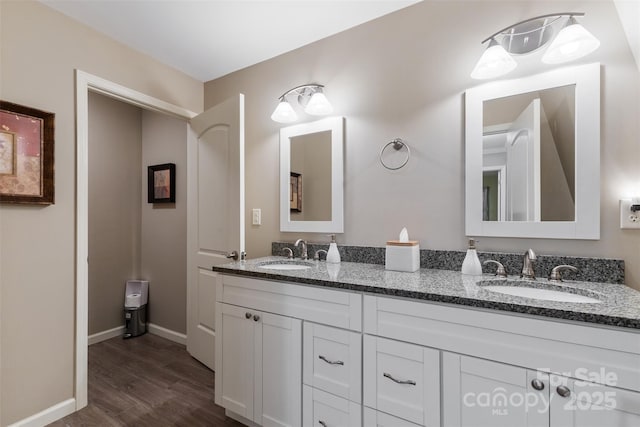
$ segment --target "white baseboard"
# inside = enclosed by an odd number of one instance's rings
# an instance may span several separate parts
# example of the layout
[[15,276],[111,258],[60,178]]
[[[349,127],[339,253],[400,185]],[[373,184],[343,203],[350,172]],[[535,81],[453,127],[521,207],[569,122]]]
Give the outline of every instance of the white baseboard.
[[[186,345],[187,341],[187,336],[184,334],[170,330],[152,323],[147,323],[147,331],[152,334],[157,335],[164,338],[179,344]],[[88,345],[95,344],[115,337],[122,336],[125,330],[125,325],[90,335],[88,338]]]
[[76,408],[76,399],[71,398],[50,407],[38,413],[10,425],[7,427],[42,427],[47,425],[75,412]]
[[124,334],[125,326],[121,326],[104,331],[94,334],[88,336],[88,345],[90,345],[98,343],[118,336],[122,336]]
[[147,326],[148,332],[152,334],[157,335],[164,338],[179,344],[185,345],[186,347],[187,341],[187,335],[170,330],[152,323],[148,323]]

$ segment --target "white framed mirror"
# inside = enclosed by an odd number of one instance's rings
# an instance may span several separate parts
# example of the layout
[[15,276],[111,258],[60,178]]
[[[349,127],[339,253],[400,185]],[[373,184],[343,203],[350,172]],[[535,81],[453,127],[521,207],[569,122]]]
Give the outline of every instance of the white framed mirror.
[[544,73],[518,79],[493,82],[467,90],[465,98],[465,156],[465,216],[466,236],[479,236],[575,239],[600,239],[600,63],[584,65],[557,69]]
[[344,117],[330,117],[318,121],[286,127],[280,130],[280,230],[284,232],[307,232],[340,233],[344,231],[343,195]]

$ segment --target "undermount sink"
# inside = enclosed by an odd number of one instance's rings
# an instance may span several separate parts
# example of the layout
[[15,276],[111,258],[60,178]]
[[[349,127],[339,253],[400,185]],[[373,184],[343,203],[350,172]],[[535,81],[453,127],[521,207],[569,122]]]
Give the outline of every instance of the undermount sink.
[[549,301],[575,303],[602,303],[596,298],[582,294],[569,292],[564,290],[559,286],[541,285],[545,287],[533,287],[531,283],[525,282],[509,282],[496,284],[496,281],[490,281],[488,285],[479,284],[483,290],[514,296]]
[[271,261],[273,262],[268,262],[258,265],[259,268],[271,270],[286,270],[290,271],[295,270],[305,270],[310,268],[314,265],[312,264],[301,261]]

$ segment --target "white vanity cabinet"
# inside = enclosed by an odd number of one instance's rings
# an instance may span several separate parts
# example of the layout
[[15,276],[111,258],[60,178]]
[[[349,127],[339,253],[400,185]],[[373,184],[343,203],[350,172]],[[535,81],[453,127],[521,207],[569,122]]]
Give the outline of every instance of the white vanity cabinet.
[[361,294],[221,274],[218,278],[216,292],[216,354],[215,401],[241,422],[269,427],[296,427],[310,422],[317,427],[321,420],[327,427],[340,426],[361,426],[361,345],[362,298]]
[[216,377],[216,401],[220,400],[220,405],[241,416],[263,426],[299,426],[301,417],[301,359],[302,321],[294,318],[276,315],[247,308],[226,304],[219,304],[220,320],[218,327],[222,349],[222,358],[223,368]]
[[215,401],[243,423],[262,426],[365,427],[474,427],[485,426],[534,427],[640,426],[640,333],[636,331],[460,306],[238,276],[221,274],[217,278],[216,293]]
[[[425,303],[403,299],[364,295],[364,333],[380,337],[391,338],[441,350],[442,378],[442,425],[447,427],[506,426],[548,426],[552,427],[613,426],[640,426],[640,334],[634,331],[596,327],[467,308]],[[368,354],[365,335],[365,360]],[[365,363],[365,385],[368,379]],[[365,391],[365,406],[369,402]]]

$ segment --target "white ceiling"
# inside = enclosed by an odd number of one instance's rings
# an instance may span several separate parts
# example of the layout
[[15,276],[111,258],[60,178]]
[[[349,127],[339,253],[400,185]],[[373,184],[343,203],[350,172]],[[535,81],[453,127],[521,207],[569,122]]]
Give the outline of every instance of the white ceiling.
[[420,0],[175,0],[39,0],[43,3],[87,25],[104,34],[204,82],[260,62],[363,23],[415,3]]

